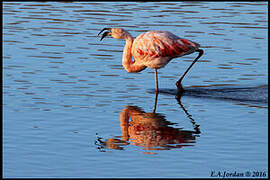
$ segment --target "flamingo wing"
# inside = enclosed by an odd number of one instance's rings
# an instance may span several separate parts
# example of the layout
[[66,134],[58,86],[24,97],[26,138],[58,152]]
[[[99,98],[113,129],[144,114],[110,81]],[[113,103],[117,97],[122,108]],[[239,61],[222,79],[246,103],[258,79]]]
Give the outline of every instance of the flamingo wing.
[[132,53],[134,57],[139,59],[143,59],[147,58],[148,60],[150,59],[166,57],[171,59],[177,57],[178,57],[192,53],[199,48],[199,44],[183,38],[181,38],[167,31],[149,31],[140,35],[134,40],[132,48]]

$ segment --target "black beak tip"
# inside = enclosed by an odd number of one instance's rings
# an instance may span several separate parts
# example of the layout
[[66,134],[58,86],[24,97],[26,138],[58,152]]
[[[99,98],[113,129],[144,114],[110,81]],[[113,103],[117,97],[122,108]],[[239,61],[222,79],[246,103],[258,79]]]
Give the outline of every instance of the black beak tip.
[[104,31],[106,30],[111,31],[111,28],[103,28],[98,34],[98,36]]
[[[105,38],[106,36],[108,36],[111,30],[111,28],[105,28],[103,29],[98,34],[98,36],[104,31],[106,30],[109,30],[106,32],[103,33],[101,38],[100,41],[102,41],[104,37]],[[109,31],[109,32],[108,32]]]
[[110,32],[104,32],[102,35],[101,39],[99,40],[102,41],[102,39],[109,35]]

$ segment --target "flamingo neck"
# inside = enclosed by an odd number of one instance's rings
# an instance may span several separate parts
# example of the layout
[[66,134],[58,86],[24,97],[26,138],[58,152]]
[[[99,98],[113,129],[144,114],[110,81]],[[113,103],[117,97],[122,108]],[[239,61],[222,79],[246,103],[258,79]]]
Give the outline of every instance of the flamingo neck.
[[126,43],[123,51],[122,64],[123,66],[127,72],[139,72],[145,69],[147,67],[143,65],[139,65],[134,61],[132,61],[132,55],[131,51],[132,51],[133,40],[132,36],[128,33],[127,32],[125,37]]

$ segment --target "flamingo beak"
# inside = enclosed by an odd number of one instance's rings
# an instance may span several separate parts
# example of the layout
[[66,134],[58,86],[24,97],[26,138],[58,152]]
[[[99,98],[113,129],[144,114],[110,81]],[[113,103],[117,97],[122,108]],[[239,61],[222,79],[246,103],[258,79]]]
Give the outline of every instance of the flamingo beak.
[[101,38],[100,41],[107,36],[111,34],[111,28],[105,28],[101,30],[98,34],[98,37],[103,31],[107,30],[109,30],[103,33]]

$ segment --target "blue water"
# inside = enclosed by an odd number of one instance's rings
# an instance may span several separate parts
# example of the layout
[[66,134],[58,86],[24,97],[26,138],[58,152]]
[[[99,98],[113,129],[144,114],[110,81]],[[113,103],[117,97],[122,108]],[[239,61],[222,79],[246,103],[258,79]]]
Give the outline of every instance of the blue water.
[[[143,177],[212,177],[225,173],[243,173],[245,177],[253,176],[258,177],[268,177],[268,66],[268,2],[262,2],[69,2],[3,2],[3,177]],[[127,73],[121,65],[122,51],[125,41],[109,38],[99,41],[98,32],[105,27],[123,27],[135,37],[146,30],[168,30],[180,36],[200,43],[205,53],[187,75],[183,81],[183,86],[187,90],[179,103],[175,98],[175,83],[196,56],[196,53],[173,60],[164,68],[159,70],[159,84],[161,91],[157,98],[156,109],[154,115],[155,95],[154,71],[149,68],[139,73]]]

